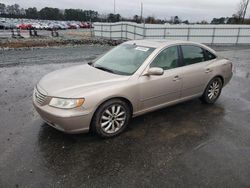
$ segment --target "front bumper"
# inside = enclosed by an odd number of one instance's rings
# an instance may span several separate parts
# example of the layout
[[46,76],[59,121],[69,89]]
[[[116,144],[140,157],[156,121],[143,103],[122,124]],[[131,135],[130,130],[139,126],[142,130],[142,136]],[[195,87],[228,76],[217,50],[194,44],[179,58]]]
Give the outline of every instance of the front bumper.
[[48,105],[40,106],[37,102],[33,100],[33,104],[36,110],[44,121],[51,126],[63,132],[70,133],[77,133],[88,132],[93,114],[94,113],[84,111],[84,109],[83,108],[75,109],[66,109],[68,110],[55,108]]

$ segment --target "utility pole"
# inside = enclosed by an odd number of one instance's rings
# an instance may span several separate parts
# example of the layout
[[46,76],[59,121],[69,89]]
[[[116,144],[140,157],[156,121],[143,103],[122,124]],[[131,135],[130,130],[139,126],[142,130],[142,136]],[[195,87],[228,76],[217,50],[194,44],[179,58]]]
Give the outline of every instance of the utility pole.
[[141,1],[141,23],[143,23],[143,3]]
[[116,0],[114,0],[114,14],[116,14]]
[[249,0],[245,0],[244,2],[244,6],[243,15],[242,23],[244,23],[246,13],[249,2]]

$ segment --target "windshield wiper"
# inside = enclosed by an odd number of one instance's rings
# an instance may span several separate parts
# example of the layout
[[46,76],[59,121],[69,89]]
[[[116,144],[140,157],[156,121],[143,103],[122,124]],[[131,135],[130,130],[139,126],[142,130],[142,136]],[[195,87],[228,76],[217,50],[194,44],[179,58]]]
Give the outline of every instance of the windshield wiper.
[[93,66],[96,68],[107,72],[114,73],[114,71],[105,67],[99,66]]

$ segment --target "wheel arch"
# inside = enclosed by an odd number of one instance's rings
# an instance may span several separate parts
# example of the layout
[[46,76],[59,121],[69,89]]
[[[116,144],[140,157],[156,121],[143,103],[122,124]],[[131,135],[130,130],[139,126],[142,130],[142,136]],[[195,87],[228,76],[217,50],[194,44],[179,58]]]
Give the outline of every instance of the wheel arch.
[[119,96],[115,96],[108,98],[100,102],[96,107],[92,116],[90,124],[90,130],[92,126],[92,122],[95,115],[97,111],[100,107],[102,105],[107,102],[111,100],[118,99],[123,101],[127,104],[128,104],[129,107],[131,111],[131,116],[133,115],[133,111],[134,109],[131,101],[125,97]]
[[220,78],[222,82],[222,88],[224,85],[224,80],[223,76],[218,74],[218,75],[213,76],[209,81],[208,79],[208,82],[206,84],[204,89],[203,90],[203,95],[204,93],[205,92],[208,85],[211,81],[212,80],[216,78]]
[[216,78],[220,78],[222,82],[222,86],[224,86],[224,77],[222,75],[218,74],[214,75],[211,79],[208,80],[206,84],[204,89],[206,89],[206,88],[210,82],[212,80]]
[[222,86],[224,86],[224,77],[221,75],[217,75],[213,77],[210,81],[214,79],[214,78],[218,78],[217,77],[221,79],[222,83]]
[[[220,95],[221,91],[224,84],[224,80],[223,76],[219,75],[217,75],[215,76],[209,80],[209,82],[207,84],[206,88],[205,88],[203,93],[201,97],[200,98],[201,101],[207,104],[212,104],[217,100]],[[218,95],[214,101],[209,101],[207,98],[207,94],[206,94],[208,87],[213,80],[215,79],[218,78],[220,79],[222,83],[222,87],[221,86],[220,91]]]

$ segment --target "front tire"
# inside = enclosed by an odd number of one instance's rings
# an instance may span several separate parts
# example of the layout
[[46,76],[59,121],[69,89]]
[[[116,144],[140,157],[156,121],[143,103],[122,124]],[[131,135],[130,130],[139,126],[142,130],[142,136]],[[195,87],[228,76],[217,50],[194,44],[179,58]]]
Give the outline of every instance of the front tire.
[[210,81],[207,86],[201,98],[201,101],[207,104],[214,104],[217,100],[219,97],[220,96],[223,85],[222,80],[218,77],[216,77]]
[[97,110],[94,115],[91,125],[92,130],[98,135],[103,138],[108,138],[116,136],[125,130],[131,118],[131,109],[130,109],[128,104],[122,100],[118,99],[112,99],[102,104]]

